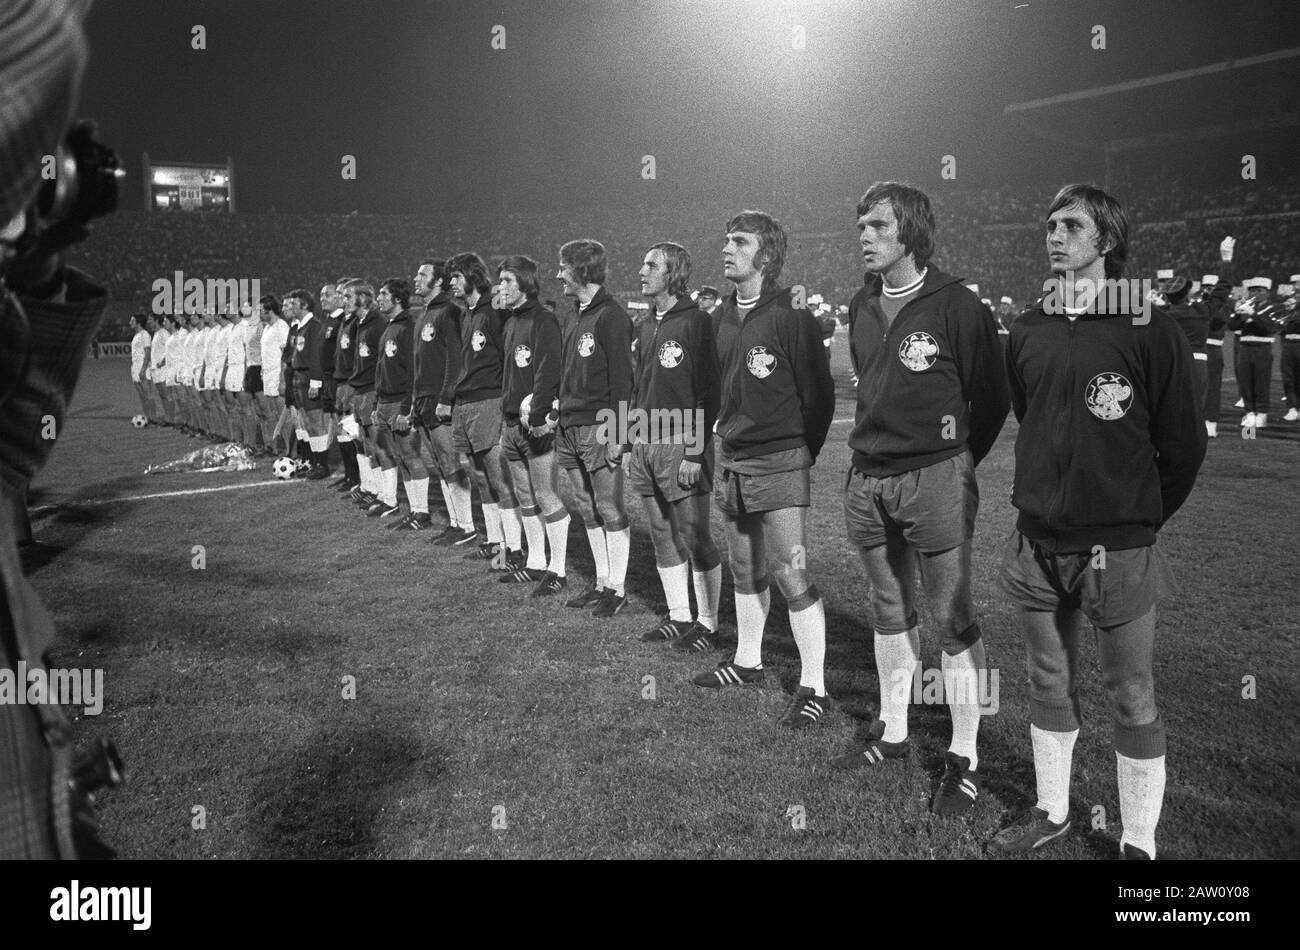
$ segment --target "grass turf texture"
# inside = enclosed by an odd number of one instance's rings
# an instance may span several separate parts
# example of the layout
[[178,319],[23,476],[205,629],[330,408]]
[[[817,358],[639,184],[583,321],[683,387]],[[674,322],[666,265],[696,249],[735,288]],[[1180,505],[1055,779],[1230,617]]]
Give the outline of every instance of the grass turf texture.
[[[986,840],[1035,800],[1022,647],[1013,609],[996,584],[1002,544],[1015,519],[1009,500],[1015,420],[978,471],[983,496],[975,543],[973,584],[991,667],[1001,670],[1000,712],[980,724],[982,797],[967,820],[937,820],[927,813],[951,730],[946,707],[912,707],[913,758],[869,773],[836,774],[827,765],[878,703],[864,572],[844,539],[841,496],[851,422],[836,422],[814,473],[807,562],[828,609],[827,684],[837,708],[822,726],[794,734],[774,724],[797,680],[798,663],[783,601],[776,593],[765,642],[766,687],[711,692],[688,682],[730,652],[685,657],[635,639],[656,621],[662,596],[639,500],[628,497],[634,527],[628,608],[610,622],[527,596],[531,585],[501,586],[484,566],[430,545],[430,533],[391,533],[316,483],[295,482],[173,498],[90,505],[90,500],[264,481],[270,470],[142,477],[145,465],[178,457],[200,444],[168,429],[129,427],[138,407],[123,360],[88,361],[64,434],[32,494],[36,535],[52,547],[32,577],[59,627],[55,666],[105,669],[105,712],[77,720],[78,741],[111,733],[127,761],[130,783],[99,798],[105,836],[127,857],[795,857],[968,858],[984,855]],[[1157,635],[1156,684],[1170,739],[1168,786],[1158,838],[1161,858],[1296,857],[1300,847],[1295,817],[1298,590],[1284,579],[1296,566],[1300,426],[1279,423],[1244,442],[1229,408],[1192,498],[1160,538],[1181,586],[1163,607]],[[1110,720],[1090,640],[1071,802],[1076,830],[1042,857],[1110,857],[1119,821]],[[569,542],[571,593],[592,576],[588,544],[576,518]],[[832,348],[841,420],[854,415],[845,341]],[[922,612],[922,662],[938,667],[938,647]],[[735,633],[729,578],[722,597],[723,627]],[[1243,699],[1243,676],[1256,678],[1257,699]],[[205,547],[206,568],[193,569],[194,544]],[[356,699],[343,698],[345,676],[355,677]],[[201,805],[207,828],[191,827]]]

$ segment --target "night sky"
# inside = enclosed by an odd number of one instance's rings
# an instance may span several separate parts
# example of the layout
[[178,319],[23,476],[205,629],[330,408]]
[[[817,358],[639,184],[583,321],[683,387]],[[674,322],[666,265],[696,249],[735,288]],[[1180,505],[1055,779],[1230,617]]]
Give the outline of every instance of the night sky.
[[[102,137],[120,151],[130,172],[122,207],[141,208],[140,155],[170,161],[235,161],[239,210],[395,212],[602,205],[723,195],[751,205],[771,195],[774,172],[795,170],[801,195],[857,194],[873,179],[898,176],[925,187],[938,183],[942,155],[956,156],[959,185],[975,187],[1096,175],[1098,104],[1090,106],[1089,127],[1058,127],[1070,110],[1040,114],[1053,133],[1030,132],[1002,109],[1012,103],[1300,45],[1300,2],[1252,0],[1249,4],[1200,0],[1031,0],[784,2],[780,0],[461,2],[391,0],[347,4],[281,0],[97,0],[86,23],[91,55],[80,111],[100,121]],[[1208,105],[1207,122],[1295,111],[1295,67],[1282,65],[1110,98],[1117,135],[1200,121],[1198,98]],[[342,180],[340,160],[346,153],[357,157],[357,180]],[[1091,48],[1093,24],[1106,26],[1106,50]],[[206,50],[191,49],[191,27],[206,27]],[[642,179],[642,155],[655,156],[656,180]],[[506,50],[491,49],[495,25],[506,27]],[[806,49],[792,50],[795,25],[805,28]]]

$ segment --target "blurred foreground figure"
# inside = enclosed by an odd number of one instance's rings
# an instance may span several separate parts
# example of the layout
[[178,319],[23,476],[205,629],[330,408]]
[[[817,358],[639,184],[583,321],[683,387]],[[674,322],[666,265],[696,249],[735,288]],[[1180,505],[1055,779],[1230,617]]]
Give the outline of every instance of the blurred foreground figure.
[[[43,668],[54,625],[23,574],[10,525],[16,522],[28,483],[44,463],[54,442],[41,436],[50,415],[59,434],[89,341],[95,334],[106,303],[106,291],[63,263],[57,248],[85,235],[79,200],[61,221],[55,208],[45,232],[56,240],[32,248],[33,216],[25,211],[38,191],[42,156],[55,153],[67,130],[87,57],[78,6],[50,0],[0,0],[0,88],[7,90],[0,109],[0,335],[0,501],[0,668],[15,690],[27,685],[13,682],[20,661],[30,670]],[[69,724],[60,706],[49,703],[19,705],[0,693],[0,859],[74,857],[109,852],[88,850],[75,826],[86,798],[71,787],[72,755]]]

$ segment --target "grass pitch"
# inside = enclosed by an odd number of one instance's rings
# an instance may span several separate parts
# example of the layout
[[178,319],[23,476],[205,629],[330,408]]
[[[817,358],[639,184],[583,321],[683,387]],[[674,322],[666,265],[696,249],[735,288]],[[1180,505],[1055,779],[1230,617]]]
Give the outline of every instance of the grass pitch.
[[[878,703],[864,572],[845,540],[840,499],[851,422],[837,421],[814,473],[808,565],[827,603],[827,687],[837,707],[823,726],[794,735],[774,724],[799,674],[784,605],[776,592],[765,644],[766,687],[713,693],[688,682],[727,654],[683,656],[636,640],[657,618],[662,596],[638,499],[628,498],[634,527],[628,610],[603,623],[550,599],[541,604],[418,534],[393,535],[316,483],[268,483],[269,467],[254,472],[142,476],[145,465],[178,457],[197,445],[173,430],[128,426],[138,408],[123,360],[89,361],[54,458],[31,492],[36,534],[52,548],[32,576],[59,628],[56,666],[105,669],[105,712],[78,720],[78,740],[111,733],[128,763],[129,783],[100,797],[105,836],[128,858],[366,857],[969,858],[1034,799],[1023,654],[1013,610],[996,584],[1002,543],[1015,522],[1009,500],[1015,420],[978,472],[982,492],[972,581],[991,665],[1000,673],[1000,712],[982,721],[980,745],[985,791],[968,820],[936,820],[927,813],[951,730],[946,707],[912,707],[913,757],[904,764],[863,775],[834,773],[826,766]],[[1297,588],[1291,583],[1300,547],[1300,426],[1281,423],[1243,441],[1228,410],[1191,499],[1160,538],[1180,585],[1159,616],[1156,665],[1158,699],[1170,732],[1168,786],[1158,838],[1161,858],[1300,857],[1297,799]],[[1094,666],[1083,688],[1084,728],[1075,750],[1072,807],[1077,830],[1041,857],[1109,857],[1119,823],[1110,720]],[[854,415],[845,341],[836,338],[832,356],[839,392],[838,421]],[[569,544],[571,589],[592,576],[588,545],[576,521]],[[922,614],[922,662],[937,667],[939,651]],[[233,489],[132,501],[135,496],[224,486]],[[729,580],[722,599],[723,627],[735,630]]]

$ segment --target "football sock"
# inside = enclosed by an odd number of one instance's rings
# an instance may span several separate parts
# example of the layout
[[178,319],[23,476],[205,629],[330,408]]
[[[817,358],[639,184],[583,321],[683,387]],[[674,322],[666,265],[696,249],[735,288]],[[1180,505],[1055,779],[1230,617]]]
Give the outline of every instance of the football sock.
[[743,593],[737,590],[735,595],[738,635],[738,643],[734,661],[737,665],[745,667],[761,667],[761,648],[763,633],[770,606],[770,592],[766,585],[760,593]]
[[608,585],[609,578],[608,555],[606,543],[606,534],[602,525],[593,527],[587,527],[586,532],[593,557],[597,589],[605,589]]
[[1123,828],[1120,847],[1130,844],[1144,851],[1152,858],[1156,858],[1155,833],[1162,806],[1166,780],[1166,737],[1162,720],[1158,716],[1153,722],[1135,727],[1115,725],[1115,740],[1120,811]]
[[689,592],[687,581],[688,571],[687,564],[683,562],[678,564],[665,567],[661,565],[657,568],[666,598],[670,620],[689,623],[691,619]]
[[405,486],[412,514],[421,513],[428,513],[429,478],[405,480]]
[[546,532],[536,507],[525,508],[521,506],[519,510],[522,522],[522,526],[527,538],[528,549],[526,566],[533,570],[544,570],[546,566]]
[[356,462],[358,469],[358,480],[361,492],[372,492],[373,481],[371,465],[369,457],[359,452],[356,458]]
[[697,605],[697,619],[700,624],[712,631],[716,631],[718,626],[718,614],[722,582],[722,569],[720,563],[705,571],[693,570],[693,581]]
[[448,488],[448,483],[444,480],[439,480],[440,489],[449,520],[449,525],[454,526],[459,526],[456,513],[452,502]]
[[810,605],[798,610],[791,609],[789,615],[791,628],[798,650],[801,663],[800,686],[813,688],[815,696],[825,696],[824,671],[825,649],[826,645],[824,601],[814,592],[815,599]]
[[455,512],[455,522],[457,526],[466,531],[475,531],[472,512],[471,490],[468,483],[464,481],[448,483],[447,489],[452,507]]
[[545,534],[550,545],[551,557],[547,569],[562,578],[566,576],[566,563],[568,532],[571,519],[566,510],[561,508],[546,519],[545,524]]
[[510,551],[522,551],[522,521],[518,507],[506,507],[498,505],[506,549]]
[[1059,732],[1045,730],[1031,723],[1031,740],[1036,780],[1037,796],[1036,806],[1046,812],[1050,821],[1059,824],[1065,821],[1069,813],[1069,791],[1073,749],[1079,734],[1078,728],[1069,731]]
[[501,544],[503,535],[502,530],[502,521],[499,507],[496,503],[485,501],[482,505],[488,544]]
[[881,697],[879,718],[885,727],[882,739],[887,742],[901,742],[908,737],[908,708],[913,674],[919,659],[919,632],[915,626],[904,633],[888,634],[874,633],[874,650]]
[[977,737],[980,720],[980,677],[986,665],[983,643],[980,638],[959,654],[949,656],[946,652],[941,654],[941,669],[953,730],[949,751],[970,760],[969,768],[973,771],[978,769]]
[[396,467],[382,470],[382,487],[381,500],[390,507],[397,507],[397,492],[398,472]]
[[609,569],[609,585],[619,597],[625,595],[625,583],[630,551],[630,528],[625,527],[616,531],[605,531]]

